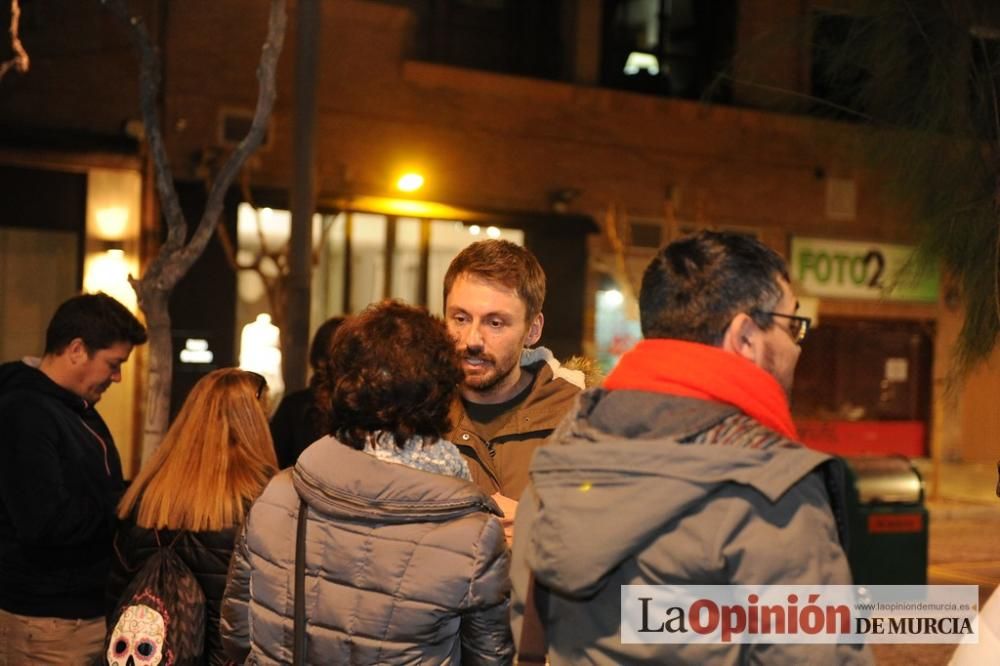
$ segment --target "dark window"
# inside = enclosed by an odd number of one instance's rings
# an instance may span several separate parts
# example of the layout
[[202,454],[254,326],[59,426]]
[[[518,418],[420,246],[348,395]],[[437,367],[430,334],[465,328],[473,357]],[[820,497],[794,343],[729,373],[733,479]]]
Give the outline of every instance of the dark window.
[[972,29],[972,42],[970,46],[971,59],[971,70],[969,74],[969,105],[970,119],[978,135],[988,140],[996,140],[1000,138],[996,123],[1000,94],[1000,29],[978,26]]
[[3,165],[0,169],[0,208],[3,212],[0,226],[21,227],[39,229],[62,230],[84,233],[85,224],[87,189],[87,178],[85,174],[16,167]]
[[659,249],[663,242],[662,233],[663,229],[660,223],[656,223],[632,221],[629,225],[630,241],[630,245],[636,247],[640,247],[652,249]]
[[415,13],[417,25],[412,57],[430,61],[477,69],[556,80],[565,79],[564,32],[568,18],[563,11],[564,2],[560,0],[393,0],[392,4],[407,6]]
[[862,91],[869,77],[861,55],[862,49],[854,47],[862,45],[864,25],[858,17],[839,13],[817,12],[812,17],[811,94],[816,100],[813,110],[815,114],[846,120],[859,120],[866,106],[862,97]]
[[[930,86],[933,74],[931,62],[935,57],[931,49],[931,40],[940,39],[938,35],[928,36],[936,27],[931,23],[899,22],[889,15],[860,16],[829,12],[816,12],[812,14],[811,94],[816,100],[812,110],[814,114],[844,120],[862,121],[867,120],[909,127],[923,127],[926,123],[928,102],[936,96]],[[953,58],[961,58],[965,55],[955,49]],[[945,47],[946,42],[941,42],[937,48]]]
[[731,98],[728,79],[720,76],[730,64],[734,48],[737,18],[737,3],[733,0],[607,0],[604,4],[604,27],[602,61],[602,82],[606,86],[633,91],[695,99],[699,98],[725,102]]

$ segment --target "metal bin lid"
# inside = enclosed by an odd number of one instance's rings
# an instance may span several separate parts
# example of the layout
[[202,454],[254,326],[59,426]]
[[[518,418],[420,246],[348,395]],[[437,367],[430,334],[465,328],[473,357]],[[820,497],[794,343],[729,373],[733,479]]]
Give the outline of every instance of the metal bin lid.
[[903,503],[914,504],[922,502],[923,482],[919,473],[906,457],[900,456],[864,456],[845,458],[853,473],[859,504],[888,503]]

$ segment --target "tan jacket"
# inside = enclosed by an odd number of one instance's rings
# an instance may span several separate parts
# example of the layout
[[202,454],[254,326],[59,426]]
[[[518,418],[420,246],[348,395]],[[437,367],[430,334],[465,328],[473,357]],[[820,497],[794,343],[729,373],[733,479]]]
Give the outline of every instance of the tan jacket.
[[243,535],[238,540],[230,570],[220,626],[224,645],[232,659],[250,664],[291,664],[296,526],[300,496],[307,503],[306,570],[307,664],[509,664],[513,656],[508,620],[509,596],[509,556],[495,503],[467,481],[384,462],[325,437],[302,453],[295,467],[277,475],[251,509]]
[[498,492],[512,499],[519,499],[528,482],[528,466],[535,451],[571,410],[578,395],[584,386],[583,373],[560,366],[548,349],[542,347],[524,351],[521,360],[522,369],[535,375],[530,394],[512,411],[500,417],[504,421],[491,440],[487,439],[468,416],[460,398],[455,399],[451,411],[452,430],[444,437],[455,443],[468,462],[473,481],[488,495]]

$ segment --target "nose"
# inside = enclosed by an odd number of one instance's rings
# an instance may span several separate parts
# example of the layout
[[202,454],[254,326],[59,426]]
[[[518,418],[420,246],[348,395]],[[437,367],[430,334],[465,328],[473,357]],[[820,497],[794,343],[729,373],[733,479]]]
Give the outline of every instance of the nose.
[[121,382],[122,378],[121,369],[117,369],[112,372],[111,379],[112,382],[117,383]]
[[465,328],[465,329],[462,341],[466,349],[479,350],[483,349],[483,339],[478,325],[474,324]]

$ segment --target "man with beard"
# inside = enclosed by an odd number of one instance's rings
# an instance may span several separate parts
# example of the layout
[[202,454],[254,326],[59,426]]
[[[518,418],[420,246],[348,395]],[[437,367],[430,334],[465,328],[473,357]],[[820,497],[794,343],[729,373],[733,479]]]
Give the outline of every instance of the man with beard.
[[582,394],[577,408],[535,456],[517,517],[512,569],[513,592],[512,629],[524,664],[543,657],[545,637],[550,663],[795,664],[871,663],[871,653],[857,645],[746,644],[695,639],[693,633],[679,634],[680,643],[655,644],[662,617],[650,622],[649,642],[622,643],[622,585],[689,587],[695,585],[851,585],[851,576],[844,550],[843,470],[837,460],[799,445],[787,402],[795,367],[811,320],[798,315],[786,265],[773,250],[743,235],[704,232],[667,245],[653,260],[643,275],[639,303],[643,340],[623,356],[601,386]]
[[93,406],[112,383],[121,381],[121,370],[134,346],[146,342],[146,329],[121,303],[102,293],[76,296],[60,305],[47,327],[44,356],[0,365],[0,619],[0,664],[86,664],[102,651],[105,632],[105,588],[110,570],[116,505],[124,488],[120,459],[109,430]]
[[453,259],[444,278],[445,321],[460,353],[464,378],[451,413],[452,430],[447,438],[456,444],[468,462],[473,481],[499,502],[508,522],[513,520],[517,502],[528,480],[528,465],[533,454],[570,409],[583,384],[583,373],[562,368],[546,348],[528,349],[541,338],[544,321],[542,310],[546,289],[544,272],[532,252],[507,240],[489,240],[472,243]]

